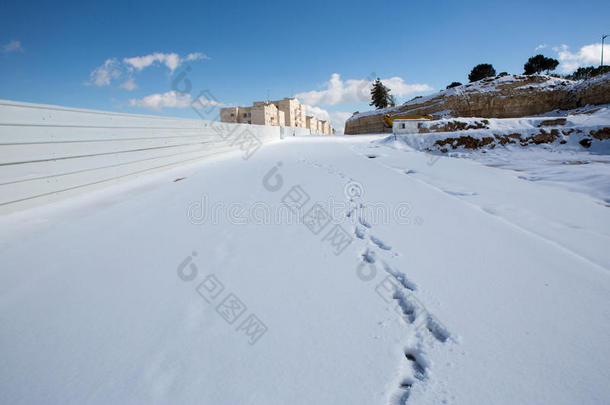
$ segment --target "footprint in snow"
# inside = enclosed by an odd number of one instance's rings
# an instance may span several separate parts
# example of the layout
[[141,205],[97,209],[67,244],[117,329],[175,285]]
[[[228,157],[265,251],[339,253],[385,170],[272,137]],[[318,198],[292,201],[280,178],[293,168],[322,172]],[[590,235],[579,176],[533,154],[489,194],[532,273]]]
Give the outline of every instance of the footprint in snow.
[[367,248],[365,252],[361,254],[364,261],[370,264],[374,264],[376,261],[376,256],[374,251],[370,249]]
[[384,270],[396,280],[405,288],[411,291],[417,290],[416,284],[409,280],[404,273],[402,273],[394,269],[387,263],[383,262]]
[[363,226],[367,228],[371,228],[371,224],[364,218],[361,215],[358,219],[359,223]]
[[399,386],[400,391],[394,395],[392,401],[391,399],[391,404],[402,405],[406,404],[410,396],[412,387],[414,382],[412,378],[404,378],[401,382]]
[[365,237],[365,229],[358,226],[355,226],[355,230],[354,232],[357,238],[362,239],[366,238]]
[[390,245],[387,244],[380,239],[372,235],[371,234],[370,239],[371,241],[382,250],[390,250],[392,249]]
[[447,341],[451,335],[451,334],[436,318],[429,314],[428,315],[426,327],[436,340],[443,343]]
[[413,371],[414,375],[416,379],[422,381],[426,379],[426,363],[420,353],[414,350],[407,350],[405,353],[405,357],[412,363]]

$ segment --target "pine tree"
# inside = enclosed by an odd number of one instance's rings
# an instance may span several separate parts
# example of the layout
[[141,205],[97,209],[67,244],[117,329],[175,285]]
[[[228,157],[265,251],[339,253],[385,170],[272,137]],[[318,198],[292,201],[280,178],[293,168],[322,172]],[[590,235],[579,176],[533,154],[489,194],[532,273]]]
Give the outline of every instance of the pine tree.
[[558,65],[559,61],[555,59],[546,57],[540,54],[533,57],[529,58],[526,64],[524,64],[524,74],[529,75],[536,73],[539,73],[543,71],[547,71],[547,73],[555,69]]
[[580,67],[573,73],[569,75],[564,77],[571,80],[586,80],[599,75],[605,74],[610,72],[610,66],[604,65],[597,68],[592,66],[586,67]]
[[373,84],[371,91],[371,97],[372,101],[369,105],[374,106],[378,109],[386,108],[390,105],[395,105],[395,101],[392,95],[390,95],[390,89],[383,84],[378,77]]
[[470,82],[477,81],[489,77],[495,76],[496,72],[491,64],[479,64],[473,68],[471,72],[468,77]]

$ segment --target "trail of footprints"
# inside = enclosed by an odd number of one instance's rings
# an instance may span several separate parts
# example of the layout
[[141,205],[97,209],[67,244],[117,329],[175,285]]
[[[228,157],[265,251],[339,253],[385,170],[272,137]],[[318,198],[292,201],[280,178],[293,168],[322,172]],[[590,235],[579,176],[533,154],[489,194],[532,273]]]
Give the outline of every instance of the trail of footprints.
[[[349,219],[356,215],[357,222],[354,226],[354,234],[366,247],[361,256],[364,263],[377,265],[379,261],[384,271],[396,280],[398,285],[395,289],[393,297],[401,311],[402,319],[416,330],[415,337],[417,343],[404,349],[404,357],[405,363],[402,368],[403,374],[399,381],[397,389],[390,399],[391,405],[402,405],[406,403],[415,384],[424,382],[428,377],[429,364],[423,348],[423,344],[427,334],[440,343],[446,343],[451,337],[450,333],[433,315],[426,311],[424,306],[412,293],[417,290],[416,284],[407,278],[406,274],[399,271],[383,260],[378,260],[378,252],[387,255],[395,256],[399,255],[393,252],[390,244],[371,233],[373,226],[361,213],[365,207],[363,203],[357,204],[352,205],[346,214]],[[307,164],[322,169],[343,179],[351,179],[351,177],[332,165],[327,165],[301,158],[298,162]],[[410,175],[415,174],[415,170],[400,169],[402,174]],[[373,159],[379,156],[368,153],[367,158]],[[419,331],[421,325],[425,325],[425,328],[421,328],[425,333]]]
[[354,233],[357,239],[361,240],[365,247],[361,255],[361,260],[368,264],[380,264],[384,271],[397,282],[394,287],[393,298],[400,309],[402,317],[406,324],[413,326],[415,333],[416,345],[405,348],[404,353],[405,363],[403,368],[403,375],[400,379],[397,390],[390,399],[391,404],[405,404],[409,397],[414,384],[425,381],[428,377],[428,364],[423,348],[423,344],[427,334],[437,341],[444,344],[450,337],[450,333],[433,315],[428,312],[420,301],[415,297],[414,293],[417,289],[416,284],[407,278],[406,274],[397,270],[385,261],[379,258],[380,254],[391,254],[392,246],[372,233],[373,226],[362,215],[364,204],[359,204],[358,208],[354,207],[347,214],[348,218],[357,215],[357,222],[354,226]]

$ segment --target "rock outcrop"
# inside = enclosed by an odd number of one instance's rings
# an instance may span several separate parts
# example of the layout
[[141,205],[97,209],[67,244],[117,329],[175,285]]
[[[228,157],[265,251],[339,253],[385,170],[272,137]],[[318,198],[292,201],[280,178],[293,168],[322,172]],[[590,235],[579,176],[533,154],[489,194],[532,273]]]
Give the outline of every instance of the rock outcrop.
[[543,75],[510,75],[485,79],[446,90],[424,97],[417,97],[402,105],[397,107],[363,113],[356,113],[346,121],[345,134],[379,133],[392,131],[383,118],[385,114],[392,116],[413,116],[430,115],[437,118],[457,117],[514,118],[537,115],[554,110],[568,110],[590,105],[610,104],[610,73],[584,81],[574,81]]

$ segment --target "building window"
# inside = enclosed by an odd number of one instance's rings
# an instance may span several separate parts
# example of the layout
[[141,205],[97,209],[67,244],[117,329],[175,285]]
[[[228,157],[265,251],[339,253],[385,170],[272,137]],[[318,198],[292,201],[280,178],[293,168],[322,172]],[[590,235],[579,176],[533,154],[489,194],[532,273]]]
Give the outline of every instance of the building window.
[[399,124],[402,125],[400,127],[401,129],[405,129],[406,128],[406,124],[404,123]]
[[243,113],[243,117],[246,118],[247,117],[247,113]]
[[233,117],[234,117],[234,113],[231,113],[230,116]]

